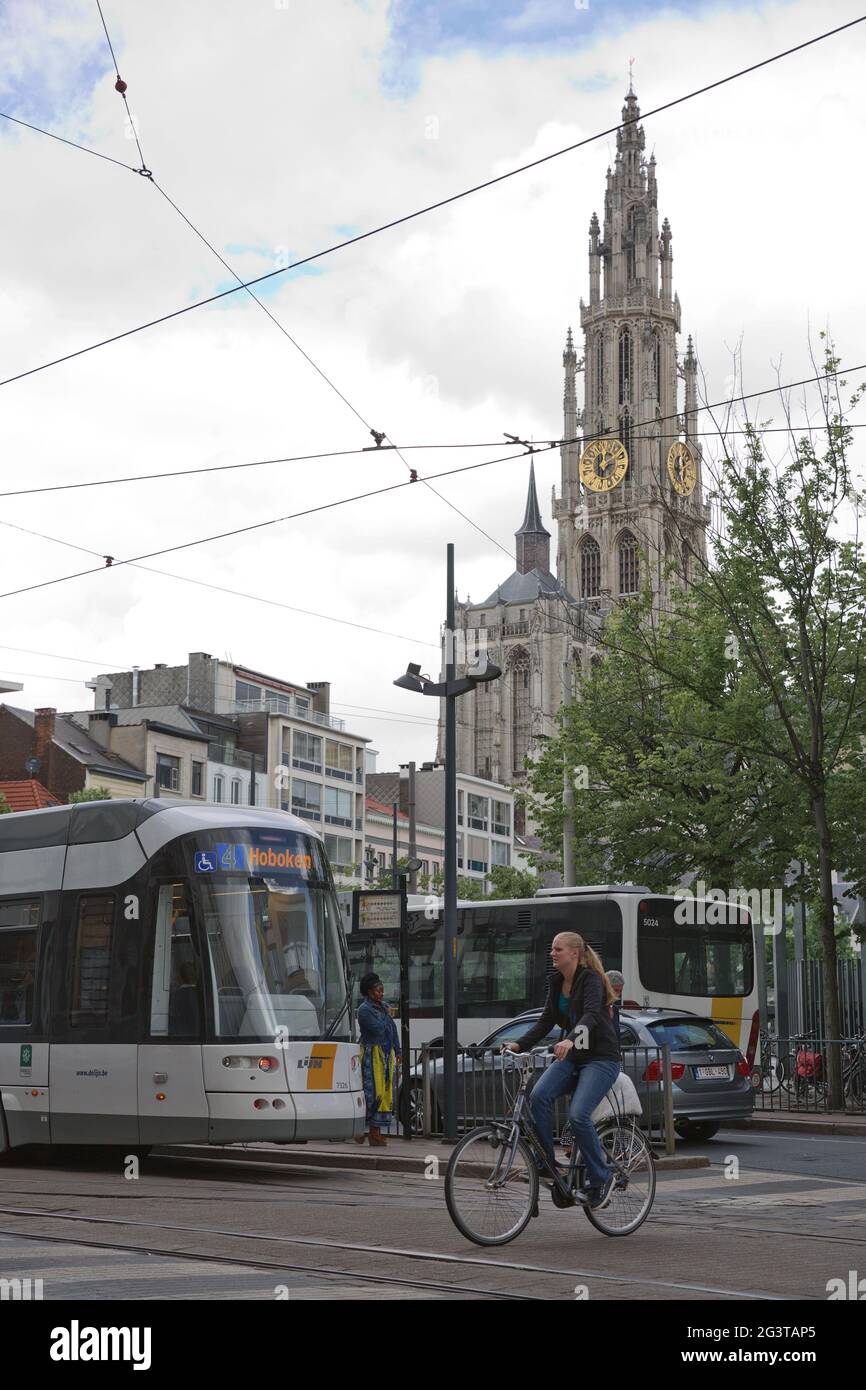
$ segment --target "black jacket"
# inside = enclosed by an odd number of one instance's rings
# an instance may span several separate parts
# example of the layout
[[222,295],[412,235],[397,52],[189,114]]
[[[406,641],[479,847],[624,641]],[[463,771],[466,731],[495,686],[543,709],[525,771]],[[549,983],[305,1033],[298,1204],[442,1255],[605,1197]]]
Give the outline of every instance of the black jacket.
[[604,998],[604,987],[600,976],[589,968],[581,966],[576,970],[572,985],[568,1017],[561,1013],[559,1003],[563,980],[562,974],[555,970],[551,977],[548,996],[539,1022],[520,1041],[519,1051],[527,1051],[548,1035],[554,1027],[566,1028],[564,1039],[575,1041],[576,1030],[582,1026],[589,1031],[589,1049],[572,1048],[568,1058],[577,1066],[592,1060],[621,1060],[618,1033],[610,1017]]

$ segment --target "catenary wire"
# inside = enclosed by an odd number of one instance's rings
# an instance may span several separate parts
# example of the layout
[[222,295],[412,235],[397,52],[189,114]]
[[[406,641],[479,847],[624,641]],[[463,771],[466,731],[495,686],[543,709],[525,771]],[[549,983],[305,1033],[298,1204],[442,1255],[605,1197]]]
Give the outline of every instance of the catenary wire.
[[[521,166],[339,242],[303,258],[245,282],[243,288],[259,284],[391,229],[447,206],[604,138],[635,122],[628,121],[611,127]],[[0,386],[7,385],[129,337],[237,293],[241,286],[237,286],[199,300],[151,320],[1,380]],[[745,67],[652,109],[639,116],[641,122],[821,42],[864,22],[865,14],[763,60]]]
[[137,127],[129,108],[125,85],[121,86],[122,81],[112,43],[101,5],[100,0],[95,0],[102,23],[115,71],[118,85],[116,89],[121,95],[127,115],[127,120],[132,131],[141,161],[141,168],[138,172],[152,178],[144,157],[139,138]]
[[6,112],[0,112],[0,117],[37,133],[43,134],[49,138],[87,153],[135,173],[140,173],[137,168],[106,154],[36,126]]

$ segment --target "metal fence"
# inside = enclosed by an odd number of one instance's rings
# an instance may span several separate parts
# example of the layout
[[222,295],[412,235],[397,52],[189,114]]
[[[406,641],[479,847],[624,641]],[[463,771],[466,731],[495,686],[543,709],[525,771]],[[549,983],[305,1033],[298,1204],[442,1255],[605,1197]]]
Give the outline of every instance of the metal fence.
[[[457,1098],[457,1126],[462,1132],[495,1120],[500,1121],[510,1116],[520,1076],[503,1059],[499,1049],[462,1048],[458,1055]],[[395,1102],[400,1129],[404,1122],[403,1105],[409,1106],[406,1123],[414,1136],[437,1137],[443,1134],[442,1112],[444,1105],[444,1064],[441,1049],[426,1046],[412,1051],[398,1087],[399,1095]],[[660,1144],[673,1151],[672,1124],[665,1125],[665,1053],[670,1068],[670,1048],[638,1047],[623,1049],[623,1067],[634,1083],[642,1106],[641,1126]],[[561,1139],[566,1131],[568,1104],[564,1099],[555,1108],[554,1136]],[[549,1053],[535,1057],[536,1080],[555,1059]]]
[[866,1034],[853,1035],[840,1039],[828,1039],[815,1030],[788,1038],[762,1033],[752,1073],[756,1110],[829,1113],[831,1109],[829,1086],[829,1064],[834,1049],[838,1049],[842,1067],[843,1105],[847,1113],[866,1114]]
[[[787,968],[789,1024],[791,1032],[826,1034],[823,995],[824,962],[820,960],[809,959],[801,961],[788,961]],[[854,1038],[866,1030],[860,960],[837,960],[837,980],[840,1009],[840,1028],[845,1037]]]

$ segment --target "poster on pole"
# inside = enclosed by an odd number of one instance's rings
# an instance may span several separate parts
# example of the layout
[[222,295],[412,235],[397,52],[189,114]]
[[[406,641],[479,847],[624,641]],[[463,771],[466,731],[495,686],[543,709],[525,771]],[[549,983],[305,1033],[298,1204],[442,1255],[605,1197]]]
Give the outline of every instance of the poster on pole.
[[353,930],[401,930],[401,894],[399,890],[376,890],[372,891],[356,890],[353,895]]

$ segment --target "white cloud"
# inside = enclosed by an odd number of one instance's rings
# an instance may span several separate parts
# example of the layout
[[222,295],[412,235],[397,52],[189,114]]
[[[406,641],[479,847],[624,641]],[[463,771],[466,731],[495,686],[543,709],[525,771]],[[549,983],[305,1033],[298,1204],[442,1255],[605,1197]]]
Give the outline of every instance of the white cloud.
[[[404,100],[382,92],[380,60],[388,39],[388,4],[247,4],[114,1],[109,18],[146,158],[166,190],[241,273],[259,273],[287,246],[295,257],[337,241],[342,223],[365,229],[577,140],[619,118],[626,57],[635,55],[635,82],[644,110],[809,36],[824,22],[811,4],[793,3],[686,18],[663,12],[629,30],[545,52],[437,56],[421,68],[418,88]],[[602,142],[323,260],[323,274],[285,280],[266,302],[370,423],[400,442],[498,440],[505,429],[548,439],[561,432],[561,354],[566,325],[579,329],[578,299],[587,293],[586,230],[591,211],[601,211],[609,142]],[[445,542],[456,541],[460,591],[484,598],[511,570],[509,559],[422,487],[413,488],[153,561],[153,565],[412,636],[413,642],[384,639],[130,570],[107,572],[2,601],[2,640],[11,645],[147,665],[206,649],[294,679],[330,678],[334,701],[432,715],[390,684],[412,658],[432,667],[443,605]],[[863,34],[855,30],[647,122],[647,145],[657,150],[661,213],[670,217],[684,332],[694,331],[711,393],[722,394],[729,367],[726,345],[744,334],[747,387],[774,380],[770,362],[780,355],[792,378],[809,374],[805,330],[829,319],[845,357],[858,356],[863,299],[856,232],[862,218],[860,74]],[[2,488],[370,445],[363,426],[243,294],[3,389]],[[4,265],[14,284],[4,307],[2,377],[174,309],[227,283],[227,275],[145,179],[15,128],[4,130]],[[387,453],[3,501],[1,518],[122,558],[406,479],[400,459]],[[44,102],[53,129],[134,163],[113,74],[103,60],[90,4],[70,5],[60,26],[50,4],[13,5],[0,39],[0,71]],[[522,460],[439,482],[435,487],[507,547],[523,514],[527,466]],[[86,567],[87,557],[0,528],[0,590]],[[51,678],[77,668],[0,650],[4,668],[48,673],[25,681],[22,703],[81,706],[85,693]],[[383,751],[382,766],[433,755],[433,732],[352,716]],[[422,472],[463,465],[476,458],[459,451],[406,455]],[[536,462],[543,512],[559,473],[557,454]],[[609,92],[579,89],[603,73],[615,80]]]

